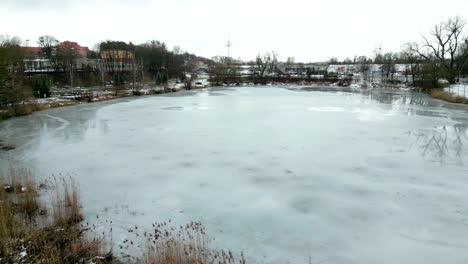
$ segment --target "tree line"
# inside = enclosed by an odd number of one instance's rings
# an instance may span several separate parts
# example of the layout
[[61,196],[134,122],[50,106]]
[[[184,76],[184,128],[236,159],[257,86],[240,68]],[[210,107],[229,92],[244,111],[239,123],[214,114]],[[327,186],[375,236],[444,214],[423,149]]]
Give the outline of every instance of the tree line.
[[373,58],[369,58],[365,56],[355,56],[354,59],[347,58],[341,62],[336,58],[331,58],[328,62],[331,64],[359,65],[364,75],[370,71],[370,65],[377,64],[381,65],[381,79],[390,82],[394,81],[394,76],[397,71],[396,64],[405,64],[404,74],[411,77],[413,81],[413,85],[425,88],[440,88],[439,80],[443,79],[452,84],[456,83],[461,76],[468,76],[468,36],[465,30],[466,22],[459,17],[455,17],[446,20],[434,26],[428,35],[422,37],[422,41],[418,42],[409,42],[403,45],[399,52],[391,52],[383,53],[379,50],[375,50]]
[[[37,45],[40,49],[32,49],[23,44],[20,38],[0,34],[0,106],[4,106],[24,100],[33,96],[40,97],[46,97],[50,95],[50,86],[74,87],[79,86],[101,86],[110,85],[120,87],[129,87],[134,88],[145,83],[164,84],[170,79],[177,79],[182,82],[188,82],[197,61],[208,61],[191,53],[183,52],[178,46],[169,51],[165,43],[155,40],[136,45],[131,42],[127,43],[122,41],[112,40],[103,41],[97,44],[94,50],[89,50],[86,57],[80,56],[80,52],[72,46],[65,45],[53,36],[45,35],[38,38]],[[37,68],[31,69],[31,65]]]
[[[197,70],[197,64],[201,62],[208,66],[207,71],[211,82],[217,84],[228,82],[242,82],[246,65],[249,72],[248,81],[264,84],[280,76],[278,56],[274,51],[257,55],[255,59],[246,63],[228,57],[218,56],[208,59],[183,51],[178,47],[169,50],[164,42],[153,40],[140,44],[115,40],[108,40],[98,43],[94,50],[90,50],[85,59],[71,46],[63,45],[53,36],[45,35],[38,38],[37,43],[41,53],[39,57],[45,59],[34,62],[43,66],[37,71],[28,70],[28,64],[34,56],[28,53],[28,49],[19,38],[0,35],[0,107],[22,101],[32,96],[41,97],[50,96],[50,86],[100,86],[111,85],[117,87],[129,87],[134,88],[145,83],[164,84],[171,79],[176,79],[190,87]],[[415,86],[435,88],[440,87],[439,80],[443,79],[452,84],[462,76],[468,75],[468,37],[465,30],[466,22],[456,16],[434,26],[429,35],[423,37],[421,41],[405,43],[399,52],[382,53],[378,49],[371,57],[359,56],[341,61],[335,58],[329,59],[328,64],[337,64],[356,65],[366,80],[370,80],[374,66],[379,65],[381,81],[394,82],[398,64],[405,64],[405,75]],[[306,69],[308,78],[314,73],[311,69]]]

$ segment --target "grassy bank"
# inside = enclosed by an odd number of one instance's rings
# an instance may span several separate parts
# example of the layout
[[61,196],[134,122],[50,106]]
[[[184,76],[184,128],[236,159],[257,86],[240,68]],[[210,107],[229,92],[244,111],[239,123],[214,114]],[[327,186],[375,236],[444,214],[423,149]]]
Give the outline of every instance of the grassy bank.
[[447,102],[463,104],[468,104],[468,98],[460,97],[462,96],[457,96],[439,89],[432,89],[429,94],[432,98],[442,100]]
[[45,103],[27,102],[3,108],[0,108],[0,120],[8,119],[8,118],[27,115],[31,114],[34,112],[52,108],[62,107],[74,105],[81,103],[79,101],[75,101],[69,100],[71,101],[61,101]]
[[139,96],[152,95],[177,92],[181,90],[172,89],[166,88],[168,89],[156,90],[151,90],[148,92],[143,92],[139,90],[126,92],[120,92],[116,95],[99,97],[89,98],[81,98],[74,100],[64,100],[41,103],[37,102],[27,102],[7,107],[0,108],[0,121],[10,118],[32,114],[34,112],[48,109],[53,108],[63,107],[75,105],[82,103],[91,103],[112,100],[132,96]]
[[[78,224],[82,219],[80,208],[78,190],[72,179],[54,179],[38,185],[30,173],[23,169],[10,169],[0,177],[0,263],[109,263],[114,263],[114,259],[111,253],[104,252],[100,240],[84,238],[87,230],[79,227]],[[50,196],[45,201],[41,202],[40,193]]]

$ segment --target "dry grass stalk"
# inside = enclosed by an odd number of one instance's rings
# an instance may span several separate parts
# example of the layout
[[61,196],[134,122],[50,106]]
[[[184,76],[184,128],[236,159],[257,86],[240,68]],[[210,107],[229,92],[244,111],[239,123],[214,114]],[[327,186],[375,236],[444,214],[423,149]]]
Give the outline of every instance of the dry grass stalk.
[[27,170],[9,168],[6,174],[2,175],[0,179],[0,239],[12,237],[27,231],[28,223],[32,222],[39,212],[38,194],[31,173]]
[[[146,264],[206,264],[210,263],[223,264],[232,264],[236,263],[245,264],[246,262],[242,253],[238,262],[230,251],[218,250],[214,250],[210,249],[209,244],[210,240],[203,225],[199,222],[192,222],[183,226],[171,227],[167,222],[153,224],[154,231],[149,233],[145,232],[143,234],[147,241],[145,250],[142,262]],[[126,249],[134,245],[133,241],[125,240],[120,247]],[[132,229],[128,232],[133,233],[137,231]]]
[[468,104],[468,98],[465,98],[461,96],[456,96],[452,94],[439,89],[434,89],[430,91],[430,93],[431,97],[445,101],[453,103]]
[[73,225],[78,223],[82,220],[82,216],[80,211],[79,194],[78,187],[76,183],[72,177],[67,179],[63,178],[59,179],[55,178],[51,181],[52,185],[52,220],[55,225]]

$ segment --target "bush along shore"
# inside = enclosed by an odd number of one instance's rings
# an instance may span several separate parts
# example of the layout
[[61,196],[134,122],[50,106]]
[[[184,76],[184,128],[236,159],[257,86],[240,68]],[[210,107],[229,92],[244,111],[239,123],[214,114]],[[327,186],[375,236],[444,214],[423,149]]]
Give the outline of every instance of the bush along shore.
[[[104,237],[97,234],[96,228],[83,223],[82,210],[78,187],[73,178],[58,178],[52,177],[39,184],[28,170],[11,168],[0,175],[0,263],[7,263],[88,264],[125,263],[164,264],[206,264],[211,263],[222,264],[247,263],[242,253],[236,257],[229,251],[210,249],[210,240],[203,225],[198,222],[192,222],[180,227],[171,226],[171,222],[153,223],[151,231],[140,230],[136,227],[128,230],[128,238],[118,245],[112,245],[112,240],[108,240]],[[140,252],[138,256],[131,255],[126,252]],[[114,253],[112,248],[117,248],[120,253]]]

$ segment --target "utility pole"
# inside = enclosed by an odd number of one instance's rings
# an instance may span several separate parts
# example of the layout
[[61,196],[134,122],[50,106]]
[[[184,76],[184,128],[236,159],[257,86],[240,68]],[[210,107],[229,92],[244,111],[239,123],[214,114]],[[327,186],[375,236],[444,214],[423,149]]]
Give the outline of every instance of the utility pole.
[[75,50],[74,48],[70,48],[69,50],[69,54],[70,70],[70,85],[72,89],[74,85],[74,79],[73,68],[74,64]]
[[228,50],[228,58],[230,58],[230,50],[232,46],[232,43],[230,39],[230,37],[229,35],[227,45],[226,46]]

